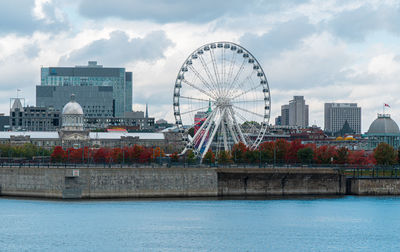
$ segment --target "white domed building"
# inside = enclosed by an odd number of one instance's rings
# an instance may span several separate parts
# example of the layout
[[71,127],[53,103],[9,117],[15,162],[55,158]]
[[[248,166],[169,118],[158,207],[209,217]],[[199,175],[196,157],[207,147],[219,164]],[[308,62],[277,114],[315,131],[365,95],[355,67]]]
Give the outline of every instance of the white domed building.
[[400,131],[398,126],[396,122],[392,119],[391,119],[389,114],[378,114],[378,117],[372,122],[366,135],[368,136],[368,144],[370,149],[376,148],[379,143],[384,142],[391,145],[397,150],[400,146]]
[[62,113],[62,126],[63,130],[76,131],[83,131],[84,127],[84,115],[83,110],[79,103],[76,102],[75,99],[74,95],[71,95],[71,101],[66,104],[63,108]]
[[79,103],[75,102],[75,96],[71,94],[71,101],[66,104],[63,108],[62,113],[62,128],[59,134],[61,138],[63,148],[64,147],[71,147],[80,148],[85,146],[89,146],[89,131],[84,129],[84,113],[82,108]]

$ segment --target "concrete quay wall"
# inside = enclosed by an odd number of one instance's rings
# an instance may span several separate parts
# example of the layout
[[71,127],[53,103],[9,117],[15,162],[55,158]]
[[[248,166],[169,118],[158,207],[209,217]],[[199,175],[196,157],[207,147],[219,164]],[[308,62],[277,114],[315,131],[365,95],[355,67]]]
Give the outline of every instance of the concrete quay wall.
[[400,195],[400,178],[349,178],[347,184],[348,182],[348,194],[357,195]]
[[362,195],[400,195],[400,179],[390,178],[346,178],[339,170],[328,168],[306,168],[302,167],[294,168],[206,168],[202,167],[186,168],[180,167],[134,168],[130,167],[122,168],[113,167],[109,168],[88,168],[84,167],[66,168],[10,167],[0,167],[0,196],[14,196],[74,199],[85,198],[114,198],[173,197],[260,196],[307,195],[343,195],[347,194]]
[[74,169],[64,168],[52,168],[14,167],[8,168],[4,167],[0,169],[0,195],[7,196],[23,196],[57,198],[110,198],[133,197],[183,197],[206,196],[217,196],[217,175],[213,169],[186,168],[78,168]]
[[346,178],[336,170],[328,168],[271,168],[267,169],[218,169],[218,196],[265,196],[272,195],[276,196],[291,195],[344,195],[346,192]]

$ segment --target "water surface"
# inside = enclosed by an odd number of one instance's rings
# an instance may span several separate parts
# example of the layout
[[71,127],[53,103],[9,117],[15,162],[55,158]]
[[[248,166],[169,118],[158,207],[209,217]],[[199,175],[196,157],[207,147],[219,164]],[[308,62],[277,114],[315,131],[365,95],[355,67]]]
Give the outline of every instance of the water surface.
[[349,197],[339,198],[252,200],[171,200],[149,201],[55,201],[0,198],[0,251],[400,251],[400,197]]

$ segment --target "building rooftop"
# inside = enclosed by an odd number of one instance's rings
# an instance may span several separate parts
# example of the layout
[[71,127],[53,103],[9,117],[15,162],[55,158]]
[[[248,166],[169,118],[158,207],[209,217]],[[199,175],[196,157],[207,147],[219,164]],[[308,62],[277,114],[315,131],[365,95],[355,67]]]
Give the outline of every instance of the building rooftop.
[[366,133],[370,135],[373,134],[400,134],[400,131],[398,126],[396,122],[392,119],[391,119],[389,114],[378,114],[378,118],[374,120],[370,126],[368,132]]

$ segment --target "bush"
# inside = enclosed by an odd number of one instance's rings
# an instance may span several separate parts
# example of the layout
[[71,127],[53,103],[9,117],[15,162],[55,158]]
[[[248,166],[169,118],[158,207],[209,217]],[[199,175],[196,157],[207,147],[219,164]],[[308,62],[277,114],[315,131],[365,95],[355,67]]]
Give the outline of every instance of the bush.
[[377,164],[382,165],[393,165],[397,163],[397,154],[393,147],[390,145],[386,143],[381,143],[375,148],[374,153],[374,157],[376,160]]
[[300,162],[305,163],[311,163],[314,157],[314,153],[313,149],[309,147],[304,147],[306,148],[299,149],[297,153],[297,158],[298,158]]

